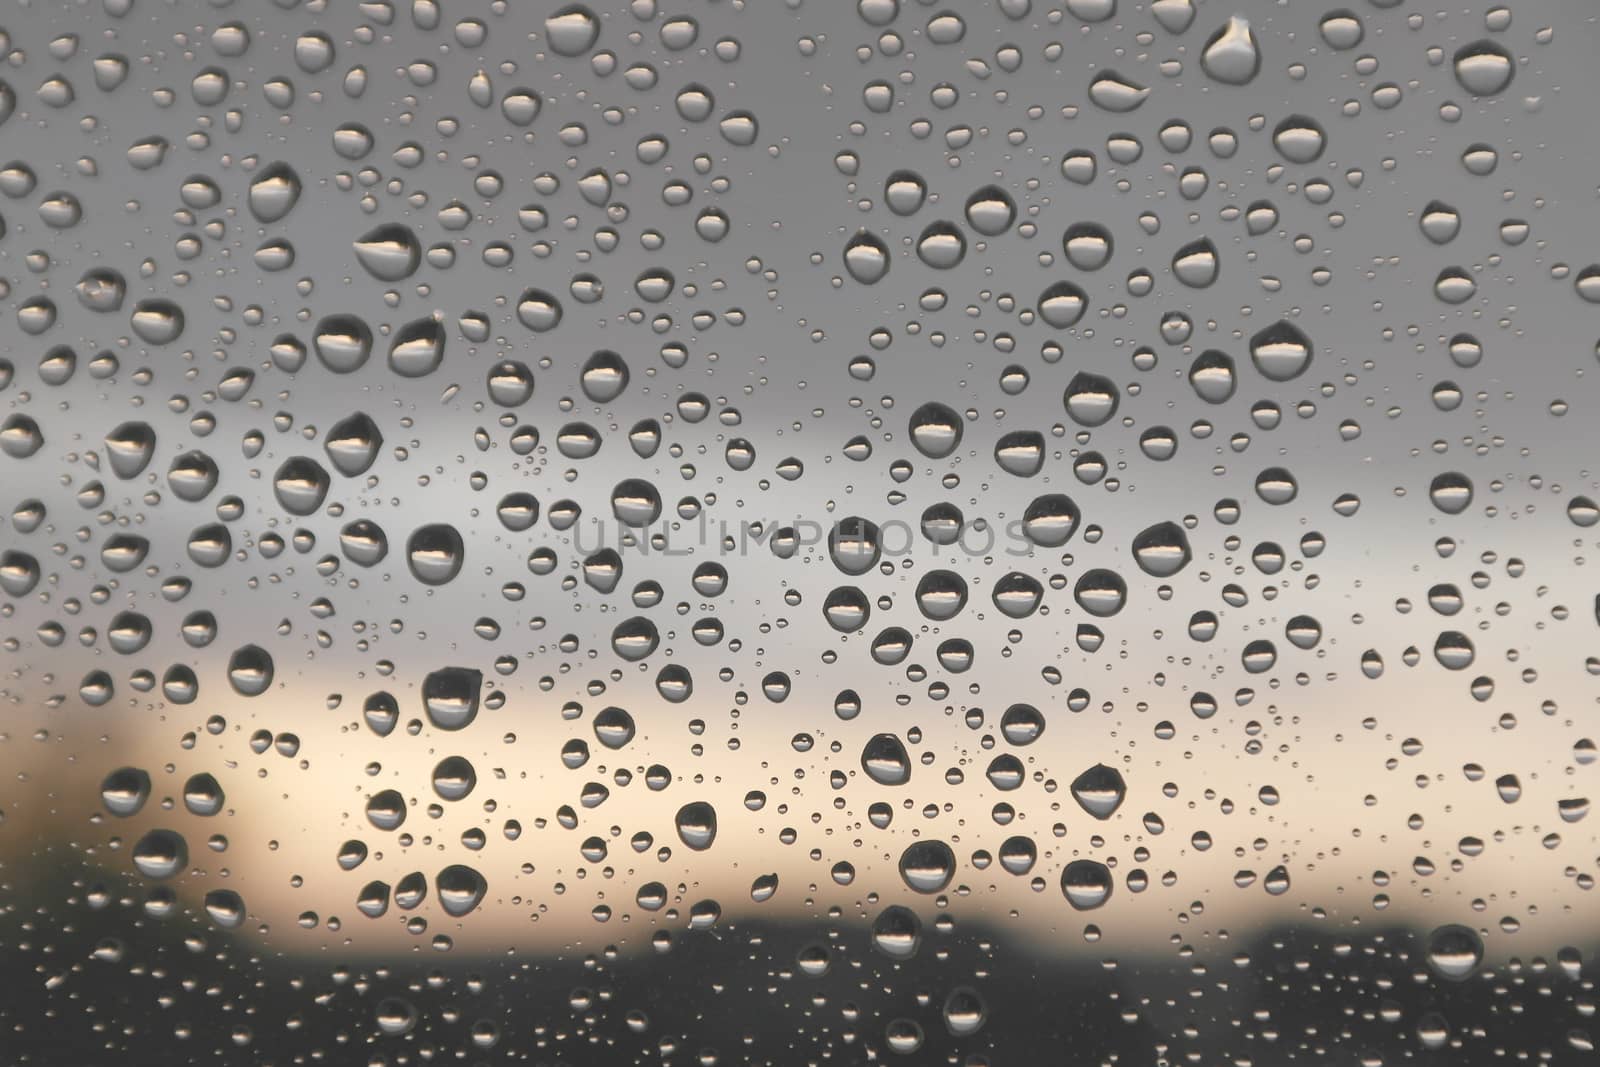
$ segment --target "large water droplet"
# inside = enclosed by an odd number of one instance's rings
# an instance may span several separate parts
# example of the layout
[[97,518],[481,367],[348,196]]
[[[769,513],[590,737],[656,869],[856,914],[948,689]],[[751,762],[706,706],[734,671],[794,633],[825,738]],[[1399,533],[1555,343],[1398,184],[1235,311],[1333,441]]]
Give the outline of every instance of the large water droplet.
[[1510,52],[1493,40],[1482,39],[1458,48],[1453,57],[1453,69],[1457,82],[1469,93],[1481,97],[1498,95],[1509,86],[1515,74],[1515,61]]
[[1306,370],[1312,360],[1312,347],[1310,339],[1294,324],[1285,319],[1254,333],[1249,343],[1250,356],[1257,370],[1266,378],[1275,382],[1285,382],[1295,379]]
[[913,843],[903,851],[899,864],[899,872],[906,885],[916,892],[926,894],[937,893],[946,888],[954,877],[956,865],[955,854],[947,843],[937,840],[926,840]]
[[1435,929],[1427,936],[1426,959],[1434,973],[1450,981],[1464,981],[1477,971],[1482,962],[1485,951],[1483,940],[1475,930],[1459,924],[1446,924]]
[[299,176],[286,162],[276,162],[261,170],[250,183],[247,199],[251,213],[259,223],[269,224],[281,220],[291,212],[298,202],[302,188]]
[[573,57],[585,54],[594,46],[600,34],[601,24],[597,15],[586,7],[576,3],[561,8],[546,17],[544,25],[546,39],[551,51],[562,57]]
[[1192,558],[1190,546],[1185,532],[1181,526],[1168,520],[1148,527],[1136,536],[1132,545],[1136,562],[1145,573],[1158,578],[1168,578],[1182,570]]
[[1306,116],[1296,114],[1284,119],[1275,127],[1272,138],[1274,146],[1283,158],[1294,164],[1308,164],[1320,158],[1326,147],[1326,134],[1316,121]]
[[1038,298],[1038,310],[1040,318],[1049,326],[1058,330],[1068,329],[1080,320],[1088,307],[1088,298],[1082,289],[1068,281],[1058,281],[1046,288]]
[[1104,376],[1081,370],[1069,382],[1063,397],[1064,408],[1076,423],[1088,427],[1098,427],[1109,421],[1117,412],[1120,400],[1118,388],[1112,380]]
[[436,586],[447,584],[458,575],[464,563],[465,551],[464,542],[458,530],[450,524],[436,523],[418,527],[410,536],[407,543],[407,564],[413,576],[425,585]]
[[863,771],[875,782],[881,785],[895,786],[904,785],[910,780],[912,769],[910,758],[903,744],[894,733],[880,733],[870,738],[862,750],[861,763]]
[[101,798],[107,810],[113,815],[126,818],[137,814],[144,806],[150,796],[151,782],[148,772],[132,767],[125,767],[108,774],[101,784]]
[[329,370],[338,374],[347,374],[360,369],[370,356],[373,342],[372,332],[365,322],[354,315],[336,314],[324,318],[317,324],[313,337],[313,348],[320,362]]
[[675,817],[675,824],[680,840],[693,851],[703,851],[711,848],[717,835],[718,823],[716,811],[709,803],[698,801],[682,805]]
[[477,908],[487,894],[487,884],[483,875],[474,868],[459,864],[453,864],[440,870],[435,878],[435,885],[441,906],[448,916],[460,917],[468,914]]
[[408,378],[422,377],[432,373],[442,364],[445,352],[445,335],[442,317],[436,314],[406,323],[395,331],[388,354],[389,367],[398,375]]
[[[422,689],[424,707],[429,721],[437,728],[448,731],[460,730],[470,725],[478,714],[482,676],[480,671],[459,667],[446,667],[426,675]],[[388,721],[390,730],[398,709],[390,710],[391,701],[379,701],[376,705],[369,699],[367,714],[369,724],[373,723],[375,713],[381,721]]]
[[1082,809],[1099,820],[1109,819],[1122,804],[1126,794],[1126,785],[1120,772],[1115,768],[1102,764],[1096,764],[1079,775],[1071,784],[1071,793]]
[[1259,47],[1248,20],[1238,15],[1231,15],[1223,26],[1213,33],[1201,53],[1201,68],[1214,80],[1230,85],[1240,86],[1251,82],[1260,70],[1262,59]]
[[907,960],[916,956],[922,941],[922,923],[914,911],[901,905],[891,905],[878,914],[872,923],[871,936],[872,945],[875,950],[894,960]]
[[354,477],[366,472],[376,460],[383,442],[383,435],[369,415],[363,412],[357,412],[335,423],[324,436],[324,449],[333,467],[346,477]]
[[145,834],[132,849],[132,862],[142,876],[155,880],[162,880],[178,874],[188,865],[187,845],[183,837],[173,830],[156,829]]
[[928,402],[917,408],[910,417],[908,427],[912,442],[919,452],[931,459],[941,459],[951,454],[959,447],[963,434],[963,425],[960,417],[954,410],[939,402]]
[[1097,861],[1082,859],[1070,862],[1063,870],[1060,882],[1062,893],[1075,910],[1092,910],[1105,904],[1111,895],[1113,887],[1112,875],[1106,865]]
[[875,235],[863,230],[856,233],[846,244],[843,256],[846,270],[853,279],[862,284],[871,285],[879,281],[889,272],[890,258],[887,246]]
[[416,271],[421,261],[421,246],[415,234],[409,227],[399,223],[385,223],[370,230],[354,241],[353,246],[358,260],[371,276],[381,281],[391,282],[404,279]]
[[1126,78],[1114,71],[1108,70],[1096,76],[1089,85],[1089,98],[1097,106],[1109,112],[1122,113],[1133,111],[1143,104],[1150,94],[1150,90],[1145,86]]

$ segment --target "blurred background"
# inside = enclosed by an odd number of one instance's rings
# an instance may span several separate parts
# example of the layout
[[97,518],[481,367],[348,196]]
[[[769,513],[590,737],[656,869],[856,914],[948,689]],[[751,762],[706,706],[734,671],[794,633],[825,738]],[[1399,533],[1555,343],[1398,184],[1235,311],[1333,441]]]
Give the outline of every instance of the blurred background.
[[[985,3],[395,4],[107,2],[17,6],[4,17],[0,272],[13,329],[4,354],[0,851],[1,1058],[14,1063],[190,1062],[935,1062],[1584,1062],[1593,1029],[1596,590],[1586,576],[1598,488],[1589,455],[1597,317],[1583,281],[1596,244],[1586,115],[1595,17],[1575,0],[1430,11],[1403,3]],[[1309,363],[1286,380],[1250,351],[1260,330],[1283,321],[1305,338]],[[1067,900],[1062,877],[1079,860],[1110,877],[1111,897],[1088,911]],[[1020,525],[1062,494],[1076,519],[1064,544]],[[1195,361],[1216,350],[1236,363],[1229,396],[1206,395]],[[904,861],[930,840],[950,849],[931,893]],[[1135,549],[1153,528],[1186,546],[1175,573]],[[823,606],[854,587],[871,617],[844,633]],[[1110,614],[1079,586],[1098,571],[1121,578]],[[1063,280],[1083,307],[1051,322],[1040,305]],[[845,546],[864,518],[878,530],[864,566]],[[1037,711],[1037,740],[1003,728],[1014,705]],[[1121,803],[1073,784],[1114,768]],[[927,582],[965,594],[950,616]],[[961,430],[948,448],[926,404]]]

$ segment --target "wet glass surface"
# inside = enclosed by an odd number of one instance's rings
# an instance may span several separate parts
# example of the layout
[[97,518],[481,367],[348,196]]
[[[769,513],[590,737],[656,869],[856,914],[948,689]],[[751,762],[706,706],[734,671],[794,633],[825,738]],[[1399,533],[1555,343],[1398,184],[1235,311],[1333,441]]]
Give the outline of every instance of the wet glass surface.
[[1096,1064],[1577,1064],[1593,1059],[1600,846],[1594,824],[1600,600],[1594,580],[1600,256],[1590,112],[1599,84],[1596,12],[1580,0],[1428,7],[1406,1],[644,0],[602,3],[95,0],[11,5],[0,26],[0,777],[0,1061],[9,1064]]

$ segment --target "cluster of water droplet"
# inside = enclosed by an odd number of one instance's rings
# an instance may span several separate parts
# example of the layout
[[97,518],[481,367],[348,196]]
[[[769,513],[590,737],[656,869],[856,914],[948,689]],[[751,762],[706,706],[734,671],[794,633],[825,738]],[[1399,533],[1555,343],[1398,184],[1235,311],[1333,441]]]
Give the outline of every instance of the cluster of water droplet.
[[[816,980],[794,1011],[836,1015],[806,1060],[930,1052],[937,1021],[957,1063],[986,1064],[1016,1006],[995,975],[1032,951],[1177,961],[1186,983],[1232,957],[1237,930],[1320,923],[1351,939],[1398,914],[1366,947],[1431,990],[1417,1009],[1354,1007],[1430,1050],[1489,1047],[1461,992],[1556,957],[1568,1026],[1522,1042],[1529,1059],[1590,1050],[1592,837],[1581,838],[1597,749],[1581,709],[1600,667],[1582,568],[1600,512],[1576,417],[1597,348],[1539,316],[1584,324],[1600,288],[1590,235],[1528,220],[1573,195],[1537,170],[1555,34],[1502,6],[1437,19],[1386,0],[1311,13],[1260,1],[1232,11],[1186,0],[657,4],[235,3],[184,12],[112,0],[22,15],[0,37],[0,135],[20,146],[0,171],[0,295],[17,328],[0,364],[6,698],[37,741],[71,738],[72,756],[31,778],[89,774],[99,791],[85,842],[81,785],[0,797],[8,816],[71,827],[73,897],[270,946],[269,956],[541,956],[578,986],[556,1012],[598,1048],[627,957],[694,954],[713,928],[736,938],[714,985]],[[1260,1012],[1177,1017],[1178,995],[1114,996],[1119,1023],[1161,1030],[1159,1061],[1256,1063],[1280,1031]],[[362,984],[362,1037],[445,1056],[463,1016],[397,963]],[[542,1055],[564,1028],[480,1012],[462,1055]],[[621,1031],[666,1061],[693,1028],[623,1005]],[[1292,1060],[1359,1043],[1335,1023],[1294,1037]],[[708,1067],[742,1040],[698,1039]],[[110,938],[91,959],[122,965],[126,943]],[[241,1022],[234,1046],[266,1044]]]

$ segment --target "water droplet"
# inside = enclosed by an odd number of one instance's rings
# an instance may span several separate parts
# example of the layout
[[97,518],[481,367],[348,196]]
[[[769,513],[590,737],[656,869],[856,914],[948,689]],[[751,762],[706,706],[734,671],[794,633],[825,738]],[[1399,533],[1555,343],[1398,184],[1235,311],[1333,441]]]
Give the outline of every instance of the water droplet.
[[551,50],[561,57],[575,57],[587,53],[595,44],[600,34],[600,21],[593,11],[581,5],[573,4],[561,8],[546,17],[544,25],[546,39]]
[[1285,319],[1254,333],[1249,342],[1250,356],[1257,370],[1267,379],[1274,382],[1288,382],[1300,376],[1310,365],[1312,357],[1312,345],[1310,339],[1296,326]]
[[871,285],[881,280],[889,272],[890,260],[887,246],[876,236],[864,230],[856,233],[844,247],[844,260],[847,272],[856,281],[865,285]]
[[1364,37],[1364,28],[1359,16],[1346,9],[1336,9],[1325,14],[1319,24],[1319,30],[1325,42],[1332,48],[1339,51],[1347,50],[1360,44]]
[[841,572],[852,576],[866,574],[877,565],[881,556],[881,544],[877,525],[861,517],[849,517],[834,523],[828,532],[828,550],[830,559]]
[[1273,132],[1273,144],[1280,155],[1289,162],[1302,165],[1314,162],[1321,157],[1326,147],[1326,134],[1316,121],[1304,115],[1291,115],[1278,123]]
[[1181,526],[1168,520],[1148,527],[1137,535],[1133,542],[1133,550],[1137,564],[1145,573],[1158,578],[1168,578],[1178,573],[1190,562],[1192,555],[1187,536]]
[[945,842],[937,840],[924,840],[913,843],[904,850],[899,861],[899,872],[906,885],[914,891],[923,894],[931,894],[939,892],[946,888],[954,877],[956,862],[953,850]]
[[675,824],[680,840],[693,851],[703,851],[712,847],[718,831],[718,823],[716,811],[709,803],[701,801],[684,804],[675,815]]
[[881,785],[894,786],[905,785],[910,779],[912,770],[910,758],[903,744],[895,734],[881,733],[870,738],[862,750],[861,763],[863,771],[875,782]]
[[965,216],[972,229],[985,236],[997,236],[1008,231],[1014,223],[1017,215],[1017,207],[1011,196],[998,186],[990,184],[975,191],[966,199]]
[[953,1037],[967,1037],[982,1029],[988,1017],[987,1005],[981,995],[973,988],[966,986],[958,986],[947,995],[943,1008],[943,1016],[947,1029]]
[[383,435],[369,415],[363,412],[357,412],[335,423],[324,436],[324,449],[332,466],[344,477],[355,477],[367,472],[376,460],[383,442]]
[[1428,936],[1426,952],[1427,962],[1435,974],[1450,981],[1463,981],[1473,975],[1481,965],[1485,951],[1482,939],[1473,929],[1457,924],[1448,924],[1434,929]]
[[231,890],[215,889],[207,892],[204,898],[203,904],[208,917],[221,929],[235,929],[242,926],[247,916],[245,905],[239,894]]
[[422,252],[419,240],[409,227],[398,223],[385,223],[368,231],[354,241],[353,246],[358,261],[371,276],[381,281],[392,282],[407,278],[416,271],[421,262]]
[[337,374],[348,374],[360,369],[370,356],[373,342],[372,332],[364,321],[353,315],[340,314],[325,317],[317,324],[313,338],[313,348],[320,362],[329,370]]
[[1474,491],[1472,481],[1460,472],[1446,472],[1434,477],[1429,488],[1429,498],[1437,509],[1447,515],[1454,515],[1462,513],[1471,505]]
[[1214,32],[1207,42],[1201,54],[1201,65],[1206,74],[1215,80],[1230,85],[1239,86],[1247,84],[1255,78],[1260,69],[1262,60],[1259,47],[1248,20],[1238,15],[1231,15],[1223,26]]
[[1142,105],[1150,94],[1150,89],[1111,70],[1106,70],[1092,80],[1088,90],[1090,100],[1100,108],[1113,113],[1124,113],[1133,111]]
[[871,938],[873,949],[894,960],[908,960],[916,956],[922,941],[922,923],[914,911],[901,905],[891,905],[878,914],[872,923]]
[[[478,714],[482,681],[481,672],[462,667],[448,667],[428,673],[422,688],[422,697],[429,722],[439,729],[449,731],[461,730],[470,725]],[[390,730],[398,716],[398,709],[392,706],[392,699],[369,699],[366,717],[375,730],[386,721]]]
[[1484,97],[1498,95],[1510,85],[1515,73],[1515,61],[1510,52],[1492,40],[1482,39],[1458,48],[1453,57],[1453,68],[1456,79],[1463,89],[1475,96]]
[[250,183],[247,198],[249,208],[256,221],[268,224],[282,220],[294,209],[301,195],[302,187],[298,174],[285,162],[276,162],[262,169]]
[[470,761],[460,756],[450,756],[440,761],[435,765],[431,777],[431,782],[436,795],[447,801],[458,801],[469,795],[475,787],[477,782],[476,772]]
[[487,882],[483,875],[473,867],[459,864],[452,864],[440,870],[435,877],[435,886],[442,909],[451,917],[460,917],[469,914],[481,904],[487,893]]
[[1438,200],[1432,200],[1425,206],[1419,218],[1419,225],[1424,235],[1435,244],[1443,245],[1453,240],[1460,231],[1461,219],[1456,209]]
[[1113,882],[1109,868],[1097,861],[1082,859],[1069,862],[1063,870],[1060,883],[1062,892],[1070,905],[1077,910],[1092,910],[1105,904],[1112,894]]
[[1110,231],[1095,223],[1082,222],[1074,224],[1065,231],[1063,239],[1063,250],[1070,263],[1078,269],[1088,271],[1098,270],[1112,258],[1114,246]]
[[107,810],[115,816],[126,818],[137,814],[148,801],[151,790],[151,781],[148,773],[139,768],[123,767],[107,775],[101,785],[101,799]]
[[1064,393],[1063,402],[1068,415],[1078,424],[1088,427],[1098,427],[1108,422],[1117,412],[1120,400],[1118,388],[1110,378],[1080,370],[1070,381]]
[[426,585],[435,586],[447,584],[458,575],[464,563],[465,545],[459,531],[451,524],[437,523],[418,527],[409,537],[407,543],[407,565],[414,578]]
[[1126,795],[1126,785],[1120,772],[1103,764],[1097,764],[1079,775],[1071,784],[1071,791],[1074,798],[1083,809],[1097,819],[1104,820],[1110,818],[1121,805]]
[[1214,283],[1218,276],[1220,264],[1216,246],[1208,239],[1203,238],[1182,246],[1174,255],[1171,266],[1174,275],[1180,283],[1191,288],[1205,288]]
[[132,860],[135,867],[142,876],[154,880],[164,880],[181,872],[188,865],[188,854],[187,845],[183,837],[173,830],[156,829],[148,832],[133,846]]
[[402,326],[395,331],[388,354],[389,368],[401,377],[412,378],[423,377],[436,371],[443,362],[445,351],[445,336],[442,317],[437,314],[415,320]]
[[1040,318],[1053,329],[1062,330],[1070,328],[1080,320],[1088,307],[1088,297],[1081,288],[1068,281],[1058,281],[1046,288],[1038,297],[1038,310]]
[[952,408],[937,402],[928,402],[916,409],[909,419],[909,431],[912,443],[922,455],[930,459],[941,459],[951,454],[959,447],[963,434],[963,425],[960,417]]
[[160,345],[171,343],[181,335],[185,326],[185,317],[181,308],[171,301],[160,299],[147,299],[139,302],[133,310],[130,323],[135,334],[149,344]]

